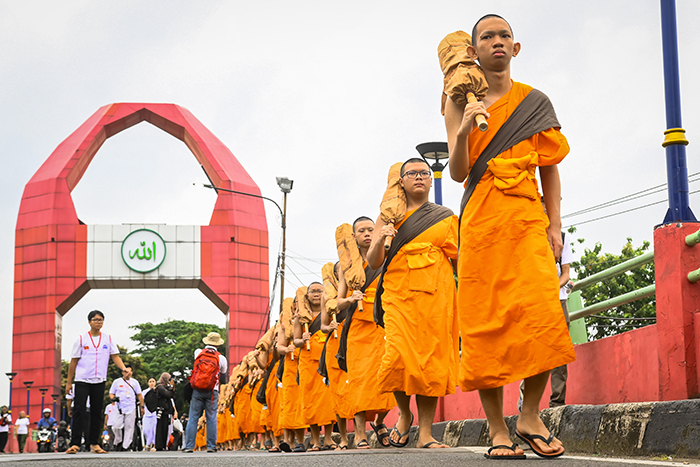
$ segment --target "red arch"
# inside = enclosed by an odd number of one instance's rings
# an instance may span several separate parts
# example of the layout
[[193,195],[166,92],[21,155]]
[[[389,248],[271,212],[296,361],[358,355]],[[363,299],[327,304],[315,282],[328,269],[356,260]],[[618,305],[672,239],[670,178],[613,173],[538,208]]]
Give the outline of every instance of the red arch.
[[[227,147],[187,110],[174,104],[119,103],[103,106],[58,146],[25,186],[17,221],[15,247],[15,273],[12,369],[18,374],[14,381],[13,407],[26,407],[26,393],[22,381],[34,381],[33,388],[48,388],[48,395],[60,393],[61,331],[62,316],[91,288],[86,280],[87,228],[77,216],[71,194],[98,150],[107,138],[143,121],[150,123],[184,142],[194,155],[216,186],[256,195],[260,194],[258,187]],[[269,283],[267,224],[262,199],[220,192],[209,225],[201,227],[201,281],[199,288],[223,311],[229,313],[228,339],[229,355],[236,362],[256,343],[267,310]],[[33,420],[39,419],[40,395],[33,389],[31,414]]]

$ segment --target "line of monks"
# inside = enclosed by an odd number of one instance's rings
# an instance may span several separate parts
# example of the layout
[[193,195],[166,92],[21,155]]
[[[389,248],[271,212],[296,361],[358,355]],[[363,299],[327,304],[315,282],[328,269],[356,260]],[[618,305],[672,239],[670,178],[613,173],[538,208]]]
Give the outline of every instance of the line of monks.
[[[304,436],[307,429],[311,432],[310,450],[348,449],[347,420],[355,421],[355,448],[369,449],[364,425],[369,421],[381,446],[405,447],[408,443],[410,429],[418,415],[416,446],[427,448],[448,447],[433,438],[431,430],[438,398],[457,391],[479,391],[493,446],[486,455],[489,459],[524,458],[524,451],[514,443],[503,416],[503,386],[524,379],[522,409],[514,434],[540,457],[559,457],[565,448],[548,430],[539,416],[539,405],[551,370],[576,360],[559,300],[559,283],[554,260],[562,251],[560,208],[561,188],[557,166],[570,151],[551,104],[544,94],[510,78],[510,62],[521,50],[507,21],[496,15],[486,15],[475,24],[466,52],[473,61],[478,61],[489,87],[481,100],[459,103],[447,95],[444,110],[449,149],[449,173],[456,182],[467,182],[459,219],[450,209],[428,202],[433,179],[425,159],[408,159],[399,170],[400,195],[405,195],[405,210],[398,217],[382,212],[376,222],[360,216],[351,227],[357,249],[353,265],[364,268],[349,275],[347,251],[352,245],[338,243],[340,264],[324,275],[324,283],[314,282],[297,290],[296,298],[285,299],[280,319],[233,371],[220,405],[220,442],[239,449],[250,446],[259,433],[266,438],[270,451],[305,451]],[[391,431],[383,423],[388,411],[398,406],[399,417]],[[488,128],[481,131],[473,121],[479,115],[488,119]],[[330,436],[335,423],[341,436],[337,445]],[[481,170],[474,185],[466,178]],[[414,396],[418,414],[411,412],[411,400]],[[542,196],[534,171],[540,173]]]

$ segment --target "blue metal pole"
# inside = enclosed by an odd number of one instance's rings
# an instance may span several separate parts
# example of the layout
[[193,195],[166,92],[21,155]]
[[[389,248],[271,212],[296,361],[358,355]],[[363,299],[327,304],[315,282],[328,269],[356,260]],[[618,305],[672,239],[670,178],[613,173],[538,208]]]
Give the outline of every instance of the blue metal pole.
[[29,416],[30,406],[30,387],[27,387],[27,402],[26,415]]
[[12,410],[12,380],[10,380],[9,396],[8,405],[8,410],[11,414]]
[[436,204],[441,205],[443,204],[442,197],[442,184],[441,186],[442,178],[442,171],[435,171],[434,174],[435,184],[434,188],[435,202]]
[[675,0],[661,0],[662,45],[663,55],[665,96],[667,129],[665,133],[666,137],[662,145],[666,150],[666,159],[669,202],[669,207],[663,224],[682,221],[695,221],[696,219],[690,208],[687,164],[685,146],[688,142],[684,135],[686,131],[682,129],[677,35]]

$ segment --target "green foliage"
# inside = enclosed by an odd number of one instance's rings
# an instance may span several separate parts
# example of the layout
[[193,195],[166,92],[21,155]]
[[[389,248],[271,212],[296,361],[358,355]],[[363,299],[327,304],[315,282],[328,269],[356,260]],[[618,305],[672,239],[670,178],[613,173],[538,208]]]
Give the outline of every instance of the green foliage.
[[[652,262],[615,277],[593,285],[581,291],[582,296],[585,306],[595,304],[655,283],[654,263]],[[605,270],[618,264],[647,252],[650,246],[648,241],[643,242],[641,246],[634,248],[631,238],[627,238],[627,243],[622,249],[621,254],[602,253],[602,244],[596,243],[593,249],[585,249],[579,261],[572,262],[572,266],[579,280]],[[586,317],[586,322],[589,332],[589,341],[613,335],[655,323],[655,320],[627,320]],[[614,318],[656,318],[655,297],[647,297],[597,314]],[[583,243],[584,239],[579,239],[578,243]]]
[[[226,330],[212,324],[189,322],[182,320],[169,320],[163,323],[155,324],[149,322],[129,327],[138,331],[130,339],[138,344],[132,353],[140,355],[143,361],[147,362],[153,377],[157,380],[163,372],[171,373],[179,390],[185,382],[192,371],[195,350],[204,347],[202,340],[209,332],[217,332],[222,336],[226,336]],[[179,410],[186,410],[188,405],[184,403],[181,389],[176,394],[176,405]]]

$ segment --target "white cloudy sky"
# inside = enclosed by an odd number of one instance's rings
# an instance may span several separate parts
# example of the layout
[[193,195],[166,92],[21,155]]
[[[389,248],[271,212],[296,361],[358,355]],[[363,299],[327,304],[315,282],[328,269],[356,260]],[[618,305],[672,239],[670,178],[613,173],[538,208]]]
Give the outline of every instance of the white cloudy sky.
[[[282,201],[275,176],[287,176],[295,181],[288,208],[288,291],[319,276],[322,263],[335,259],[334,228],[363,214],[376,218],[389,164],[417,155],[417,143],[445,140],[444,124],[439,111],[442,80],[435,49],[443,36],[460,28],[469,31],[477,18],[492,11],[507,17],[524,49],[513,63],[513,78],[544,90],[553,102],[572,150],[560,167],[563,186],[563,213],[569,213],[666,182],[664,151],[660,145],[665,127],[659,0],[591,0],[469,1],[438,0],[426,2],[359,0],[354,2],[130,1],[30,1],[0,1],[0,155],[2,159],[0,202],[0,373],[10,371],[14,232],[23,187],[55,147],[102,105],[117,102],[167,102],[186,107],[228,146],[259,186],[263,195]],[[133,223],[207,224],[214,204],[214,193],[191,185],[206,179],[184,144],[144,122],[106,141],[73,194],[79,217],[87,224]],[[131,349],[129,325],[172,318],[224,324],[224,316],[197,291],[92,291],[64,317],[64,355],[76,335],[84,330],[86,311],[98,307],[107,313],[106,329]],[[696,20],[700,15],[700,1],[677,1],[684,126],[690,140],[688,163],[690,174],[700,171],[694,150],[700,124],[700,91],[691,84],[700,80],[695,52],[700,48]],[[654,225],[662,222],[666,208],[663,204],[580,226],[578,233],[591,246],[599,240],[607,251],[618,252],[629,235],[636,244],[652,239]],[[280,225],[276,207],[267,204],[271,265],[275,262],[280,242]],[[663,199],[663,193],[570,220],[578,222]],[[456,210],[462,187],[445,178],[444,203]],[[0,382],[0,403],[6,400],[8,384]]]

